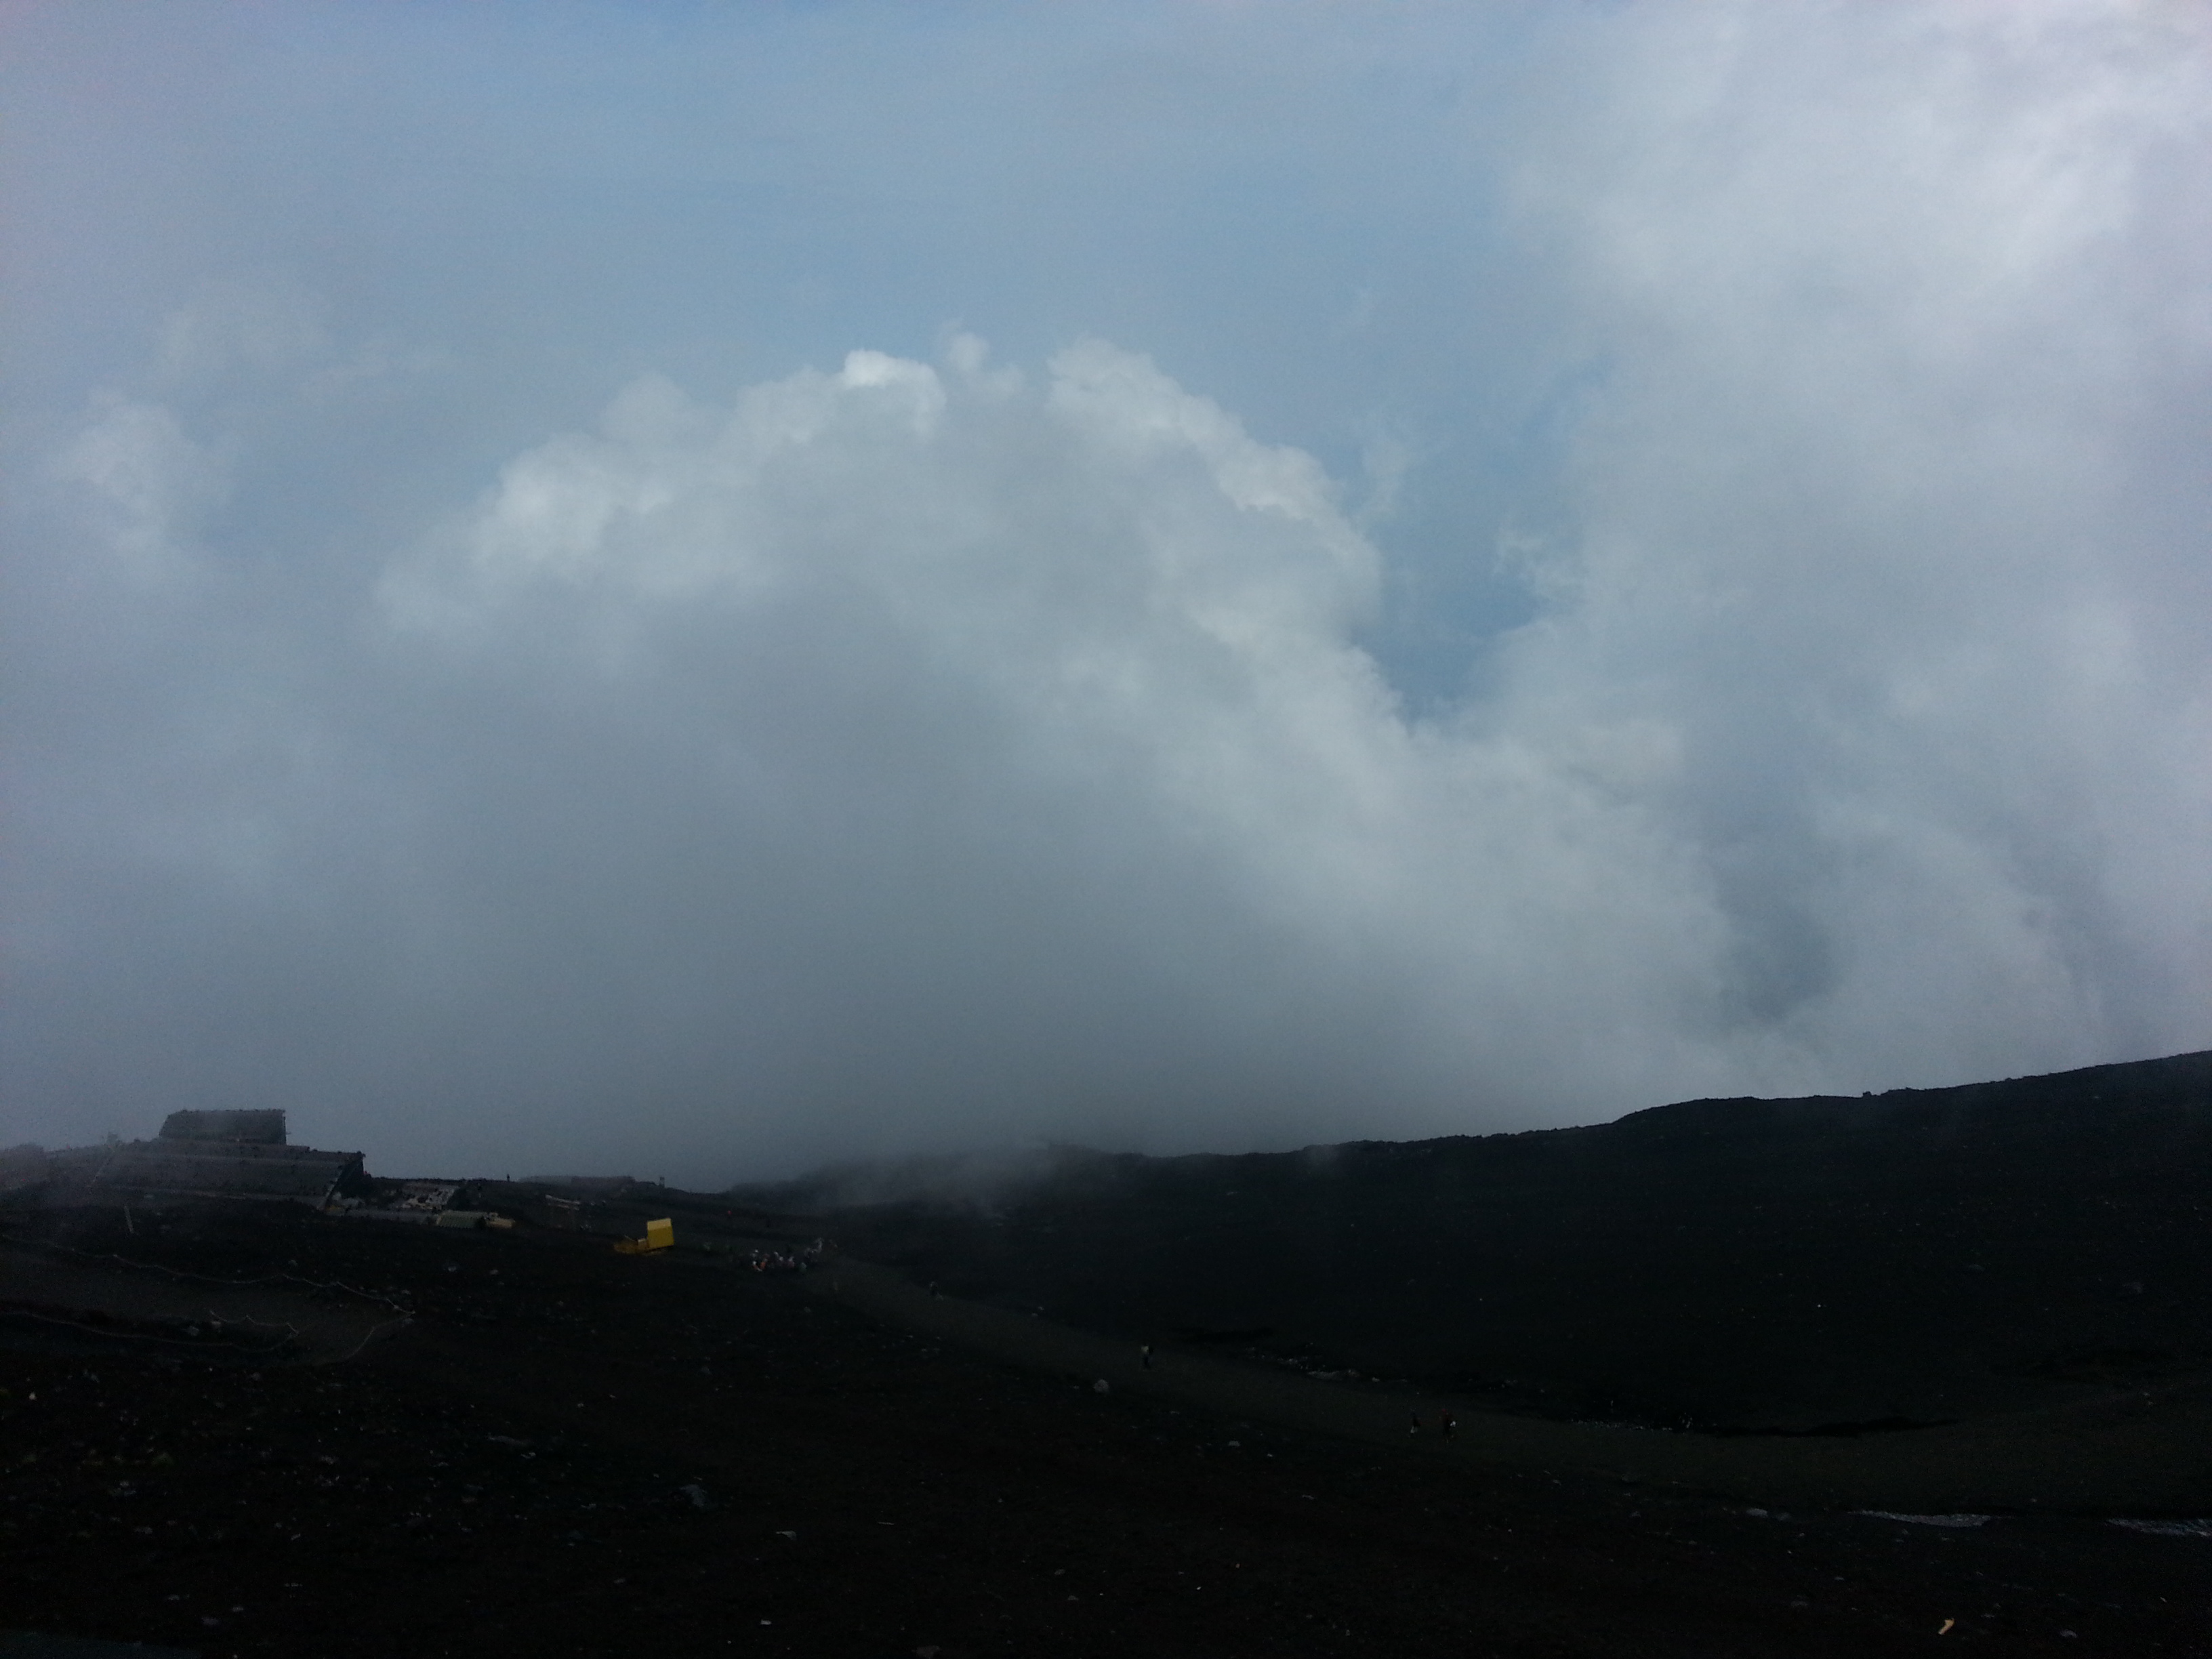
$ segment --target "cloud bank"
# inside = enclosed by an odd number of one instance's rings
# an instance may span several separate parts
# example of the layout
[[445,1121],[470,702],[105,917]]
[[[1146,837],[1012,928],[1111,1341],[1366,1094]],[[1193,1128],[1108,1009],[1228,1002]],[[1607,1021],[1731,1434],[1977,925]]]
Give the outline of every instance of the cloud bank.
[[1492,181],[1523,283],[1549,293],[1551,459],[1462,556],[1527,595],[1449,699],[1407,696],[1386,623],[1402,577],[1389,501],[1451,448],[1377,436],[1386,479],[1367,498],[1127,343],[1085,339],[1016,367],[956,331],[930,362],[868,349],[713,398],[653,373],[461,490],[404,430],[453,367],[389,338],[355,339],[286,281],[222,284],[179,311],[137,390],[102,394],[50,438],[16,526],[9,1090],[26,1125],[62,1139],[184,1104],[291,1104],[303,1130],[423,1162],[620,1164],[697,1184],[836,1156],[1065,1138],[1168,1151],[1585,1121],[1685,1095],[1954,1083],[2212,1043],[2212,306],[2207,303],[2212,88],[2201,30],[2147,10],[1656,8],[1577,21],[1538,45],[1525,100],[1440,127]]

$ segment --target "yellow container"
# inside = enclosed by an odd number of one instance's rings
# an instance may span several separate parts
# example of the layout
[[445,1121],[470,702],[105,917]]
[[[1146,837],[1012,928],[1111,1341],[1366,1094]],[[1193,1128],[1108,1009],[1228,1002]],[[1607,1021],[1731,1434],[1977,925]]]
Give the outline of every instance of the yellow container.
[[623,1239],[615,1242],[613,1248],[618,1253],[638,1255],[655,1253],[673,1248],[672,1218],[661,1218],[647,1221],[645,1237],[641,1240]]

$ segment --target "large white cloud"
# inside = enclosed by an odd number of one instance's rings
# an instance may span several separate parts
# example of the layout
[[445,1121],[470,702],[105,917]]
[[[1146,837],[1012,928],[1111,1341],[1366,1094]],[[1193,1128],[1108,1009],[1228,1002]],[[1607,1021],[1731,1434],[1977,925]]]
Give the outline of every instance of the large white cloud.
[[1522,208],[1556,244],[1613,373],[1580,453],[1576,544],[1542,555],[1540,575],[1567,600],[1519,663],[1574,706],[1638,700],[1684,733],[1685,787],[1676,803],[1731,911],[1750,1009],[1794,1040],[1881,1075],[1995,1072],[2203,1041],[2212,951],[2212,869],[2197,853],[2212,823],[2212,678],[2203,641],[2212,610],[2212,476],[2187,453],[2212,411],[2212,323],[2201,277],[2212,239],[2212,62],[2202,17],[2157,8],[1808,9],[1771,20],[1738,9],[1647,14],[1609,56],[1595,86],[1602,116],[1555,134],[1520,170]]
[[[11,571],[17,856],[10,868],[9,1091],[44,1125],[118,1128],[179,1100],[293,1104],[305,1130],[421,1163],[677,1161],[647,1171],[700,1181],[830,1153],[1056,1135],[1168,1148],[1571,1121],[1695,1092],[1943,1083],[2212,1042],[2212,82],[2202,28],[2170,10],[1753,7],[1627,9],[1554,26],[1518,99],[1455,118],[1459,173],[1493,177],[1550,335],[1504,354],[1556,363],[1564,464],[1523,477],[1520,527],[1466,526],[1534,597],[1536,620],[1498,636],[1455,705],[1395,695],[1388,504],[1348,513],[1322,467],[1126,349],[1091,342],[1017,371],[956,335],[933,364],[871,352],[707,402],[649,374],[587,423],[511,455],[473,503],[404,432],[414,410],[468,441],[465,362],[349,337],[294,284],[223,284],[173,321],[155,374],[58,435]],[[1414,432],[1406,489],[1466,450]]]
[[[1484,740],[1411,728],[1352,632],[1372,603],[1377,563],[1310,458],[1264,446],[1139,357],[1094,343],[1061,353],[1042,386],[983,366],[978,343],[960,339],[945,369],[859,352],[842,369],[756,387],[728,414],[706,411],[659,380],[631,387],[600,426],[519,458],[483,505],[390,574],[382,602],[410,679],[438,679],[458,708],[507,708],[503,741],[533,765],[574,745],[579,773],[544,787],[544,810],[572,815],[541,896],[582,1002],[605,999],[608,963],[656,1007],[688,1004],[665,1041],[726,1072],[754,1124],[803,1109],[890,1136],[1048,1131],[1175,1140],[1460,1122],[1488,1079],[1521,1110],[1566,1111],[1648,1071],[1681,1079],[1676,1032],[1718,937],[1694,862],[1636,797],[1667,763],[1640,721],[1585,723],[1562,758],[1508,732]],[[514,792],[441,779],[425,798],[447,854],[490,824],[515,834]],[[486,970],[491,1002],[511,1004],[513,963]],[[482,935],[440,944],[441,963],[489,947]],[[527,900],[491,900],[486,930]]]

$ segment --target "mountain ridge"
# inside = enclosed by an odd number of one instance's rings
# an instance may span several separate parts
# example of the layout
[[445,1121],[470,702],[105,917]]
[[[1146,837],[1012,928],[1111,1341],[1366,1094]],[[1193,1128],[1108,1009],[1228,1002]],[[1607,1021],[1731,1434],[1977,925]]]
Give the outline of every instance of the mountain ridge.
[[777,1200],[820,1211],[848,1249],[974,1299],[1024,1307],[1141,1342],[1237,1332],[1254,1358],[1412,1378],[1508,1410],[1784,1433],[1835,1424],[1931,1421],[2080,1401],[2099,1392],[2212,1370],[2212,1055],[2200,1052],[2021,1079],[1850,1097],[1711,1098],[1646,1109],[1604,1125],[1406,1142],[1354,1141],[1289,1152],[1147,1157],[1061,1150],[978,1190],[846,1202],[836,1178],[775,1188]]

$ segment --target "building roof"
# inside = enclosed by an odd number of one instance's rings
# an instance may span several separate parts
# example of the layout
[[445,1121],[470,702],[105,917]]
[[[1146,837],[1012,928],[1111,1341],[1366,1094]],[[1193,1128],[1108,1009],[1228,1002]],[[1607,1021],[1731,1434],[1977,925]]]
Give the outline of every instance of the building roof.
[[122,1143],[100,1151],[105,1153],[90,1170],[87,1184],[97,1188],[153,1194],[285,1199],[319,1202],[331,1196],[346,1178],[362,1168],[362,1154],[248,1142],[164,1139]]

